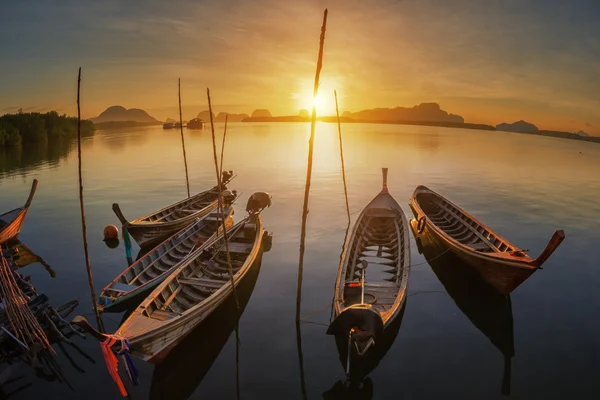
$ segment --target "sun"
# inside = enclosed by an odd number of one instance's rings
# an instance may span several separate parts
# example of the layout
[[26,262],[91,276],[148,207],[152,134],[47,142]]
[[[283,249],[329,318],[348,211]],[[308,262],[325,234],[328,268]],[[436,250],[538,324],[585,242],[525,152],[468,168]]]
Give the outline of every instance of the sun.
[[317,96],[313,97],[311,82],[307,81],[306,82],[302,82],[300,90],[296,92],[294,97],[296,98],[299,109],[306,109],[310,114],[314,105],[316,109],[318,116],[335,116],[336,112],[334,95],[333,90],[336,82],[323,81],[319,87]]

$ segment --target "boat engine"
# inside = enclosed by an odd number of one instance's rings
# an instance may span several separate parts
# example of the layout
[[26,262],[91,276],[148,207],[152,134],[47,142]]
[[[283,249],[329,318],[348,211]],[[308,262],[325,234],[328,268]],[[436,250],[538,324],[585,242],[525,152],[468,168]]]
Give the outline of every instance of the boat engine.
[[249,214],[253,215],[258,214],[264,209],[271,206],[272,202],[272,196],[265,192],[255,192],[248,200],[246,210]]

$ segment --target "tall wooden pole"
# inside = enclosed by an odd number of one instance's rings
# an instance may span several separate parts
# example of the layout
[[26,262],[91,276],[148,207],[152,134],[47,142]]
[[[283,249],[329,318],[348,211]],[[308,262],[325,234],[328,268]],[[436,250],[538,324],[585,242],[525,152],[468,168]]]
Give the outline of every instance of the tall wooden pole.
[[186,177],[186,182],[188,198],[190,197],[190,192],[188,172],[186,153],[184,138],[183,129],[182,115],[181,96],[180,77],[178,80],[178,90],[179,106],[180,128],[181,137],[183,152],[184,161]]
[[98,329],[104,332],[104,328],[98,311],[96,298],[90,263],[87,240],[86,224],[83,195],[82,172],[82,162],[81,139],[81,127],[80,104],[80,93],[81,71],[81,66],[79,69],[77,85],[77,106],[78,122],[77,126],[78,140],[78,163],[79,185],[79,194],[81,217],[83,241],[87,274],[88,276],[88,281],[95,315]]
[[[315,130],[317,113],[316,106],[313,101],[311,124],[311,129],[309,143],[308,156],[307,171],[304,198],[301,230],[299,263],[298,274],[296,319],[299,320],[300,316],[300,310],[302,286],[303,274],[303,266],[305,246],[306,226],[308,211],[308,205],[311,181],[313,156]],[[322,66],[323,50],[326,28],[328,10],[325,8],[321,30],[319,52],[314,83],[313,100],[318,95],[319,79]]]
[[339,111],[337,93],[334,89],[334,94],[335,100],[337,121],[340,150],[341,164],[343,182],[345,199],[348,222],[350,223],[351,220],[349,206],[347,188],[346,181],[344,160],[342,140],[342,135]]
[[[223,211],[222,176],[219,175],[220,171],[217,155],[216,139],[215,134],[211,100],[209,87],[207,89],[207,93],[211,126],[211,130],[213,149],[214,161],[217,178],[219,196],[218,197],[218,207],[217,220],[221,220],[226,253],[233,294],[235,299],[237,308],[239,309],[239,303],[236,291],[234,277],[229,250],[227,228],[224,213]],[[226,130],[223,134],[226,135]]]
[[318,93],[319,79],[322,66],[323,51],[326,28],[328,10],[325,8],[321,30],[319,50],[314,84],[312,113],[308,155],[307,172],[304,197],[302,219],[298,273],[297,289],[296,308],[296,330],[297,350],[299,362],[301,391],[302,399],[307,399],[306,382],[305,383],[303,356],[300,320],[301,302],[303,274],[303,267],[305,244],[306,226],[308,211],[308,204],[310,189],[312,170],[312,165],[316,119],[316,107],[314,100]]

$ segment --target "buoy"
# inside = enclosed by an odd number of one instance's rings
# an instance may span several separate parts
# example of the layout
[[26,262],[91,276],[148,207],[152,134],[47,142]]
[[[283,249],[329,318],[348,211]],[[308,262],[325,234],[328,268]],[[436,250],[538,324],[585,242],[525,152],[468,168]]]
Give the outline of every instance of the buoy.
[[113,225],[109,225],[104,228],[104,239],[107,240],[114,240],[114,239],[118,238],[118,228]]
[[118,247],[119,245],[119,239],[117,238],[113,239],[108,239],[104,240],[104,242],[108,248],[109,248],[113,249]]

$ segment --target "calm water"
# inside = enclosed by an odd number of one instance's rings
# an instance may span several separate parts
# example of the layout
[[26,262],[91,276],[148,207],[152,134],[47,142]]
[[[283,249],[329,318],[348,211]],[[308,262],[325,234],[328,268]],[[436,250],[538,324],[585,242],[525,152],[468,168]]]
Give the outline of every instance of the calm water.
[[[409,217],[408,200],[415,186],[422,183],[443,194],[537,257],[555,229],[564,228],[567,238],[546,264],[511,295],[515,354],[512,363],[511,398],[599,398],[600,359],[600,306],[598,261],[600,257],[600,145],[536,136],[427,127],[355,124],[344,126],[344,142],[350,207],[354,217],[380,189],[380,167],[389,166],[389,188]],[[265,228],[274,234],[272,251],[264,254],[262,266],[243,314],[235,331],[230,307],[217,316],[209,332],[196,332],[166,365],[156,366],[138,361],[142,384],[132,389],[132,398],[165,398],[169,390],[180,390],[178,396],[198,398],[303,398],[320,398],[345,375],[333,338],[325,334],[330,309],[314,312],[330,303],[347,222],[340,169],[337,134],[332,123],[317,126],[304,275],[302,314],[317,324],[301,323],[301,337],[304,389],[301,384],[295,317],[298,251],[309,125],[303,124],[229,124],[224,167],[239,173],[231,187],[243,193],[236,214],[241,217],[248,196],[259,189],[273,194],[273,206],[263,213]],[[412,269],[406,310],[393,345],[370,376],[375,399],[420,398],[500,398],[504,367],[503,354],[457,305],[461,302],[452,298],[412,241]],[[158,127],[101,132],[83,142],[85,201],[92,268],[97,292],[126,266],[124,247],[109,250],[102,241],[103,226],[118,223],[110,205],[117,201],[128,218],[136,217],[181,199],[187,193],[179,133]],[[23,152],[0,153],[0,210],[12,209],[24,203],[33,177],[41,182],[20,238],[58,272],[53,280],[39,263],[23,269],[56,306],[76,297],[82,300],[77,312],[93,320],[84,263],[79,214],[76,147],[66,143],[58,146],[40,147]],[[58,359],[66,382],[40,380],[28,367],[19,367],[13,377],[24,377],[1,387],[8,394],[31,382],[31,386],[15,393],[10,398],[119,398],[118,392],[106,370],[98,343],[91,338],[74,342],[95,360],[94,364],[70,346],[64,346],[71,360],[60,350]],[[192,191],[201,191],[215,183],[210,135],[206,132],[185,132]],[[108,313],[105,317],[106,328],[114,332],[122,316]]]

